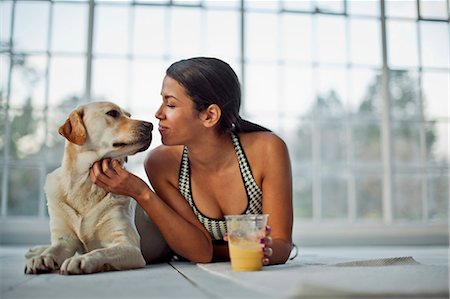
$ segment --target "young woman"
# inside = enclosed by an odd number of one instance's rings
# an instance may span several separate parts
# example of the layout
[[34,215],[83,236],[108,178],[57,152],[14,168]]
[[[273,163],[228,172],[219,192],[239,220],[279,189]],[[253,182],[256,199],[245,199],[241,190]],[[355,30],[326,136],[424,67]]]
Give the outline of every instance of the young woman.
[[145,160],[145,169],[153,190],[142,180],[122,168],[117,161],[101,161],[94,164],[90,172],[92,181],[108,191],[133,197],[142,209],[137,210],[137,226],[142,238],[142,250],[148,262],[159,260],[167,254],[166,243],[175,254],[191,261],[204,263],[229,259],[224,215],[231,214],[260,213],[269,214],[269,230],[266,238],[262,240],[265,244],[263,261],[264,265],[285,263],[291,253],[293,216],[292,201],[292,177],[287,147],[279,137],[265,128],[242,119],[239,115],[241,96],[240,84],[235,73],[227,63],[215,58],[198,57],[179,61],[170,66],[163,81],[161,93],[162,103],[155,116],[159,121],[159,130],[163,144],[151,151]]

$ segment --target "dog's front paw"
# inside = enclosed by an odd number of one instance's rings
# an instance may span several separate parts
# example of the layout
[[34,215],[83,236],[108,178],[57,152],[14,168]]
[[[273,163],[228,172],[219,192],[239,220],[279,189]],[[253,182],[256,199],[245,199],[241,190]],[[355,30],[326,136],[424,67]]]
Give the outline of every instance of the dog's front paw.
[[26,258],[29,259],[39,256],[47,249],[51,246],[49,245],[43,245],[39,246],[36,246],[32,248],[31,247],[25,255]]
[[60,270],[60,274],[66,275],[81,274],[87,274],[96,272],[95,267],[92,262],[89,262],[90,258],[86,256],[82,255],[78,256],[74,256],[65,260],[62,264]]
[[58,265],[56,261],[55,257],[54,257],[50,255],[40,255],[42,256],[38,256],[27,259],[26,267],[24,272],[27,274],[35,274],[48,273],[59,269]]

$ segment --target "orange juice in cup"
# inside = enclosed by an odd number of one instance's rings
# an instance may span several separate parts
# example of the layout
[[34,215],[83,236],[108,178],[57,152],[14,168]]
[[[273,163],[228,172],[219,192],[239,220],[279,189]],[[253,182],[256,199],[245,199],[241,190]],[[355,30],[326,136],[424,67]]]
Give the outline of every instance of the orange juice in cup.
[[259,241],[265,237],[265,228],[267,224],[267,219],[268,215],[264,214],[249,214],[247,215],[226,215],[225,218],[227,223],[228,245],[232,269],[237,272],[244,271],[261,271],[263,255],[262,250],[264,245]]

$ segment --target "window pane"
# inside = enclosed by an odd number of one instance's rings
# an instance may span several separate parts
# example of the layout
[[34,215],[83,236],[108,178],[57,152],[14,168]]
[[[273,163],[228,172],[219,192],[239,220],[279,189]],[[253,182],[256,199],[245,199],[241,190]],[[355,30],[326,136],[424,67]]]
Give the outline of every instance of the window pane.
[[43,107],[45,104],[45,87],[47,63],[47,56],[17,55],[13,58],[15,64],[12,70],[11,81],[10,105],[13,107],[17,107],[22,108],[30,98],[34,107]]
[[317,18],[317,26],[318,30],[317,35],[317,39],[318,43],[317,48],[317,57],[319,62],[324,63],[346,63],[346,41],[345,18],[341,17],[320,15]]
[[311,171],[303,168],[303,173],[307,174],[305,175],[294,178],[293,183],[294,188],[293,193],[294,216],[301,218],[307,218],[311,219],[313,215],[312,182],[311,175],[310,177]]
[[357,163],[377,162],[381,162],[381,133],[380,124],[376,123],[363,123],[359,124],[353,124],[353,134],[354,158]]
[[394,122],[392,126],[393,159],[397,164],[404,163],[408,163],[419,164],[421,159],[420,156],[420,128],[418,123],[414,122]]
[[409,0],[405,1],[393,0],[387,0],[386,3],[386,15],[389,17],[400,17],[417,18],[417,8],[416,1]]
[[240,57],[239,52],[239,44],[241,32],[239,28],[240,16],[237,12],[231,11],[206,11],[206,34],[205,38],[206,46],[206,56],[219,57],[225,61],[238,59]]
[[177,58],[174,59],[197,56],[202,52],[202,35],[203,31],[201,11],[191,8],[171,8],[170,27],[170,51],[173,56]]
[[379,71],[374,71],[370,69],[362,69],[352,68],[350,71],[351,80],[349,94],[349,99],[346,105],[346,110],[359,116],[381,115],[381,83]]
[[[293,146],[289,147],[291,155],[292,163],[291,163],[294,167],[293,171],[295,171],[295,165],[299,165],[299,163],[310,163],[312,160],[312,152],[313,138],[312,129],[310,124],[305,122],[301,122],[297,127],[292,129],[293,133],[292,141],[288,144]],[[302,172],[303,170],[299,171]]]
[[136,6],[134,18],[133,52],[138,55],[149,56],[153,55],[156,56],[162,56],[166,52],[167,42],[167,38],[165,32],[167,23],[166,23],[168,12],[166,8]]
[[374,20],[366,19],[350,19],[350,59],[353,64],[361,64],[375,66],[380,66],[381,62],[381,51],[380,28],[379,21],[375,19]]
[[319,71],[317,97],[314,109],[315,113],[319,114],[325,117],[340,116],[344,113],[344,101],[347,97],[347,82],[348,74],[346,69],[340,68],[326,69],[322,67]]
[[162,100],[160,95],[162,83],[167,65],[158,61],[139,59],[134,61],[133,60],[132,69],[131,92],[130,98],[131,100],[130,105],[133,110],[141,110],[150,111],[152,117],[162,103]]
[[68,100],[56,108],[50,107],[47,112],[47,132],[46,145],[47,147],[45,152],[46,154],[46,160],[49,164],[48,171],[50,171],[49,168],[56,168],[60,166],[62,159],[64,148],[65,138],[58,133],[58,130],[61,125],[63,125],[72,110],[80,104],[77,99]]
[[312,62],[312,18],[308,15],[290,14],[286,13],[281,15],[281,36],[282,40],[281,49],[282,59],[287,61]]
[[173,0],[171,1],[175,4],[186,5],[199,5],[201,2],[201,0]]
[[86,64],[84,56],[82,57],[60,57],[54,56],[50,63],[50,74],[49,78],[50,82],[49,89],[49,105],[57,105],[72,97],[80,99],[84,96],[85,80],[85,68]]
[[86,51],[87,30],[88,20],[88,5],[82,4],[55,4],[53,9],[52,32],[52,51],[61,51],[82,53]]
[[0,107],[6,103],[6,99],[9,77],[10,59],[9,55],[0,54],[0,74],[1,72],[0,81]]
[[336,0],[332,1],[328,0],[317,0],[315,1],[316,5],[316,8],[320,9],[320,11],[325,12],[344,13],[344,5],[343,0]]
[[425,0],[420,0],[419,6],[420,8],[420,16],[423,18],[427,18],[446,19],[448,18],[447,11],[447,0],[431,0],[433,1]]
[[323,218],[334,219],[338,218],[345,219],[347,216],[348,203],[347,202],[347,183],[345,179],[341,177],[322,177],[322,212]]
[[421,42],[421,54],[422,62],[423,66],[430,67],[437,67],[449,69],[450,68],[449,61],[450,52],[449,43],[449,23],[427,22],[420,22]]
[[[5,133],[6,127],[5,129],[6,121],[6,110],[2,107],[0,105],[0,161],[3,161],[4,155],[5,146],[6,140],[6,135],[5,137],[6,131]],[[3,167],[1,164],[0,167],[0,171],[1,171]]]
[[274,11],[278,9],[279,7],[279,0],[263,0],[265,1],[257,0],[244,0],[244,5],[246,9],[262,9]]
[[394,219],[397,220],[422,220],[422,190],[421,175],[418,174],[414,175],[405,175],[395,174],[393,180],[393,189],[394,203],[393,201]]
[[209,8],[211,7],[218,8],[240,8],[240,0],[203,0],[204,5]]
[[422,80],[423,88],[423,106],[425,118],[428,120],[432,120],[438,118],[444,118],[448,119],[449,117],[448,110],[449,112],[449,95],[450,91],[449,80],[449,72],[438,72],[424,71]]
[[449,176],[448,171],[449,170],[438,173],[436,171],[428,176],[428,210],[430,220],[441,220],[448,221],[449,201]]
[[417,35],[416,24],[415,22],[387,20],[387,39],[388,57],[390,66],[395,68],[412,67],[418,67]]
[[114,4],[114,2],[117,3],[126,4],[133,1],[134,0],[93,0],[96,2],[100,2],[98,3],[104,2],[109,3],[113,2]]
[[358,174],[356,176],[355,188],[357,205],[357,218],[367,220],[382,220],[382,180],[381,176],[364,175]]
[[129,41],[128,32],[129,32],[128,27],[129,22],[128,19],[130,6],[106,6],[100,5],[96,6],[94,28],[94,52],[98,54],[118,54],[125,55],[128,50]]
[[391,71],[389,79],[390,98],[391,110],[391,114],[394,119],[419,119],[421,110],[419,96],[419,83],[417,74],[413,72],[401,71]]
[[93,75],[92,90],[93,98],[98,100],[101,99],[113,101],[120,106],[125,107],[126,105],[126,89],[128,74],[128,66],[126,60],[112,59],[95,59],[93,63]]
[[307,115],[312,107],[314,98],[313,94],[312,71],[310,68],[305,68],[286,65],[281,69],[283,78],[280,80],[282,97],[277,100],[283,105],[283,112],[287,115],[298,116]]
[[348,0],[347,3],[348,10],[351,15],[355,15],[374,16],[380,16],[380,6],[379,1],[368,1],[352,0]]
[[12,5],[13,1],[1,1],[0,4],[0,50],[10,48],[5,46],[5,42],[9,44],[10,39],[11,27]]
[[273,60],[277,59],[278,41],[277,19],[276,15],[260,13],[247,13],[245,29],[246,29],[245,36],[246,37],[245,46],[246,51],[245,56],[249,61],[252,61],[260,59],[269,60]]
[[321,160],[326,163],[329,162],[345,162],[347,157],[348,149],[347,147],[348,141],[345,123],[329,123],[325,123],[320,126],[321,154]]
[[437,164],[448,168],[448,163],[450,159],[449,148],[449,122],[428,122],[426,126],[426,149],[429,163]]
[[139,0],[135,2],[141,3],[145,3],[160,4],[166,4],[171,0]]
[[9,216],[38,215],[39,196],[41,189],[40,170],[35,168],[28,168],[10,167],[9,169],[8,188],[9,190],[7,206],[8,208],[7,213]]
[[244,103],[246,112],[253,114],[263,113],[269,113],[273,115],[275,113],[279,110],[278,101],[278,87],[277,65],[265,65],[249,64],[247,67],[245,93],[245,99]]
[[14,49],[17,51],[45,51],[47,48],[48,32],[49,2],[16,2],[14,29]]
[[15,110],[11,109],[9,111],[10,133],[10,138],[9,157],[12,159],[41,159],[43,155],[41,151],[44,145],[45,139],[45,123],[42,111],[33,110],[31,103],[27,103],[23,108]]
[[312,1],[310,0],[301,0],[303,1],[295,0],[282,0],[282,2],[281,4],[283,8],[287,10],[300,11],[312,11],[313,9]]

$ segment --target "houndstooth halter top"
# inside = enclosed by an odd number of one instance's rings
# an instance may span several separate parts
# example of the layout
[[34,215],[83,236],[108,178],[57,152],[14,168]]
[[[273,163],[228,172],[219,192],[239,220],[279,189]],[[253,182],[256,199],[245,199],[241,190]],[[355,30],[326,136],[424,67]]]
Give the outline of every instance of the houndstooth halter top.
[[[194,213],[210,234],[213,240],[222,240],[224,235],[226,234],[226,223],[224,218],[214,219],[216,218],[210,218],[202,214],[197,208],[192,196],[190,176],[190,169],[187,146],[184,146],[183,150],[178,183],[178,189],[191,207]],[[250,166],[241,145],[238,136],[231,132],[232,143],[233,142],[238,161],[241,174],[246,190],[248,202],[246,210],[241,214],[262,214],[262,192],[256,183],[253,177]]]

